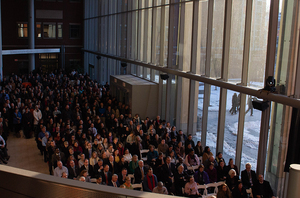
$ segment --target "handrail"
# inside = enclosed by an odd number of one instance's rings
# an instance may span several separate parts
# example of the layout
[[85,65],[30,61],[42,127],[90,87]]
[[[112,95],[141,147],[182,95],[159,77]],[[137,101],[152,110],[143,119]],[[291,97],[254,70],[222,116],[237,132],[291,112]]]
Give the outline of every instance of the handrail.
[[[153,193],[146,192],[119,188],[78,181],[69,179],[60,178],[49,175],[3,165],[0,165],[0,179],[1,177],[0,187],[1,197],[50,197],[95,197],[124,198],[129,197],[142,198],[149,198],[153,197]],[[156,194],[155,197],[159,197],[166,198],[170,196],[166,195]]]
[[216,79],[209,77],[199,75],[188,72],[182,71],[175,69],[159,66],[152,63],[148,63],[136,60],[131,59],[127,59],[123,57],[108,54],[104,54],[99,52],[86,49],[82,49],[82,51],[109,58],[129,63],[160,71],[162,72],[179,76],[193,80],[205,83],[212,85],[242,93],[256,97],[262,99],[275,102],[293,107],[300,108],[300,100],[295,98],[286,96],[281,94],[271,93],[264,91],[257,90],[257,89],[242,85],[238,85],[233,83],[224,81],[221,79]]

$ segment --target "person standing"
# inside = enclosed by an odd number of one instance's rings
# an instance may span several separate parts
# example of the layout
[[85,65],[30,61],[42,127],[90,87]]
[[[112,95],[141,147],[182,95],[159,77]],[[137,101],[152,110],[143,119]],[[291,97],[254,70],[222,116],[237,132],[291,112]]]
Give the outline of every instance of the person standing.
[[34,131],[36,140],[37,142],[38,136],[37,138],[39,131],[39,122],[42,118],[42,113],[40,109],[39,110],[39,105],[37,105],[36,104],[35,109],[33,112],[33,117],[34,121],[33,119]]
[[30,134],[32,127],[32,116],[29,110],[29,108],[26,108],[24,113],[22,117],[23,131],[24,134],[27,139],[31,138],[31,134]]

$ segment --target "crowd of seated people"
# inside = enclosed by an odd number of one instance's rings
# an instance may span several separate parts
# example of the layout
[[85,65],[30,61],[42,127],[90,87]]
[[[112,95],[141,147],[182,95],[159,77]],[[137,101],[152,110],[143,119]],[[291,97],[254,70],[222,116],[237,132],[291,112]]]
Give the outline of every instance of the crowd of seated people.
[[[202,185],[222,181],[227,183],[225,197],[230,193],[246,187],[256,188],[256,176],[252,171],[249,178],[248,168],[246,174],[243,170],[241,177],[243,182],[239,182],[239,171],[230,158],[227,166],[220,152],[215,158],[207,146],[203,149],[200,140],[195,144],[190,134],[186,135],[175,127],[158,116],[152,120],[148,117],[143,120],[137,114],[132,116],[128,105],[123,104],[110,95],[108,82],[103,86],[90,79],[88,75],[81,75],[74,71],[67,75],[60,71],[55,72],[42,74],[32,73],[20,77],[16,75],[6,78],[1,82],[2,90],[0,96],[1,115],[0,122],[0,127],[3,138],[6,142],[9,130],[19,137],[21,128],[25,138],[35,138],[39,150],[49,168],[49,174],[59,177],[67,178],[84,182],[93,182],[97,184],[129,189],[133,189],[132,183],[141,184],[144,191],[166,194],[184,195],[192,197],[199,196],[204,192],[198,191],[197,185]],[[145,161],[140,151],[144,149],[149,149]],[[258,192],[266,189],[258,186]],[[7,157],[6,152],[2,158]],[[191,170],[190,167],[197,167]],[[239,190],[240,194],[244,192]]]

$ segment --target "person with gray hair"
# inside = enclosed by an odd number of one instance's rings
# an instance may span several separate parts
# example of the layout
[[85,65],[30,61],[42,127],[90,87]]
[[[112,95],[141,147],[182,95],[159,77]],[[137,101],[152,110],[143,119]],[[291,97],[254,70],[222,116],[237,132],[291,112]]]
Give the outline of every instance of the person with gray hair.
[[120,185],[118,181],[118,175],[116,174],[115,173],[112,177],[111,181],[109,181],[108,186],[119,187]]
[[235,170],[234,169],[230,169],[230,171],[228,173],[229,176],[227,176],[226,181],[226,183],[228,187],[231,191],[237,186],[239,179],[239,177],[237,175]]
[[54,170],[54,176],[59,177],[61,177],[63,173],[64,172],[68,174],[68,170],[64,165],[63,167],[62,161],[57,161],[57,166]]
[[251,165],[252,164],[248,163],[245,165],[246,169],[241,172],[241,178],[243,185],[246,189],[250,188],[254,187],[253,186],[257,181],[256,175],[255,171],[251,170]]
[[176,195],[180,196],[184,194],[182,192],[182,188],[186,187],[185,186],[186,180],[188,177],[188,175],[185,170],[184,172],[184,167],[183,165],[179,165],[177,169],[177,171],[175,171],[174,176],[174,183],[175,191]]
[[158,182],[157,186],[153,189],[154,194],[155,193],[164,194],[168,195],[168,191],[166,187],[164,187],[162,182],[160,182],[162,181]]

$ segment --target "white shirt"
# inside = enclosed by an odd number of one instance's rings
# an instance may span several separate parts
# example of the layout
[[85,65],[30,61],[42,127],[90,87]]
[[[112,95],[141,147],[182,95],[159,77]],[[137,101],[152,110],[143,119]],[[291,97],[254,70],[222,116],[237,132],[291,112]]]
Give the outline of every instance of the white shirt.
[[63,172],[67,173],[68,175],[68,169],[64,166],[63,165],[61,170],[59,167],[56,167],[54,170],[54,176],[59,177],[61,177]]

